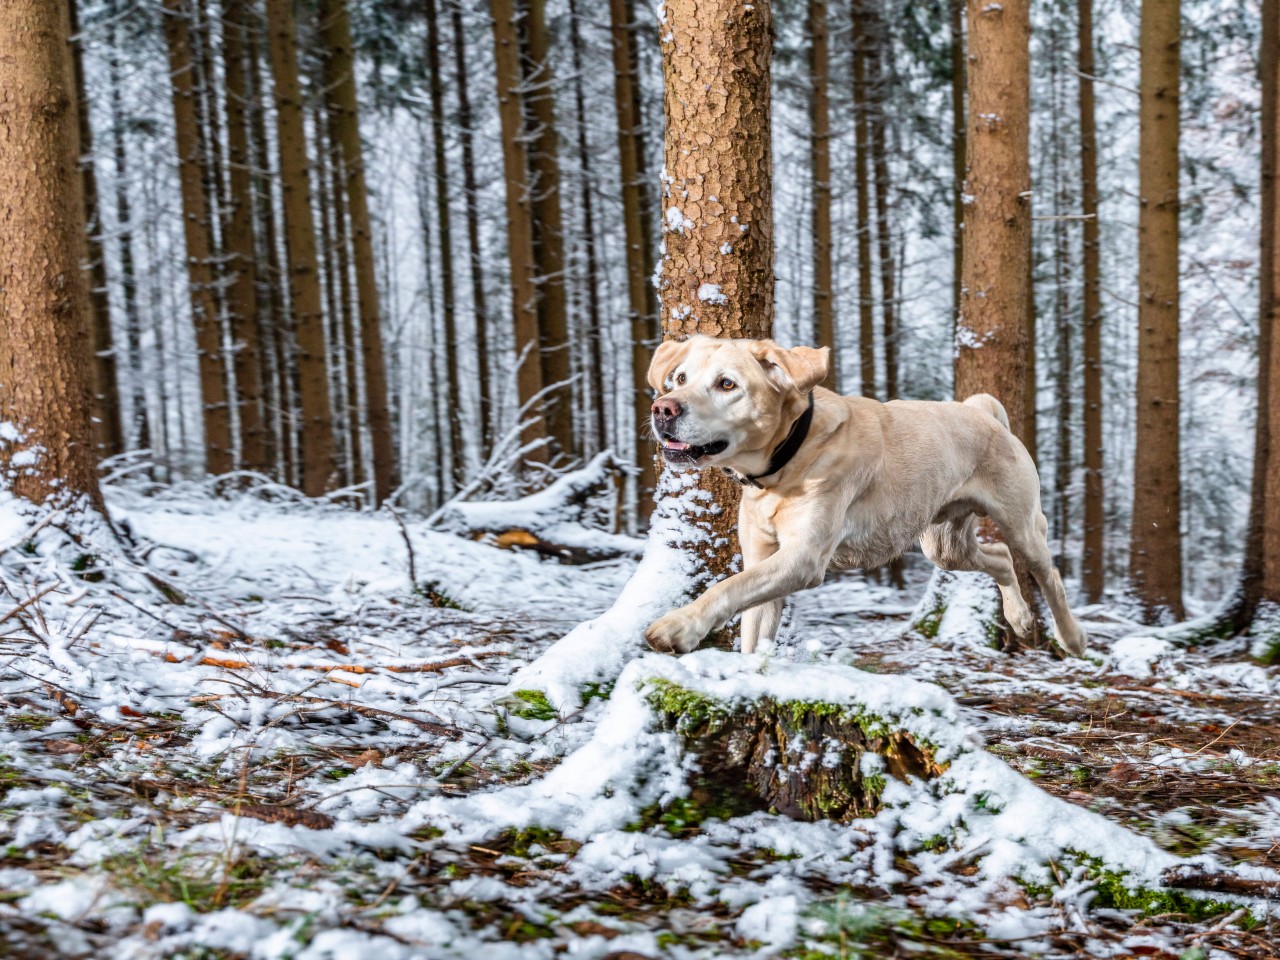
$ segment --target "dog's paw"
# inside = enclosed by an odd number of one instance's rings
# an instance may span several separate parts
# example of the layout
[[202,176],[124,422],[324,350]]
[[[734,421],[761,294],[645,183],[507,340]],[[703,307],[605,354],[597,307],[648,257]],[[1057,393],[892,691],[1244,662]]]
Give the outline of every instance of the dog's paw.
[[652,650],[664,653],[683,654],[693,651],[711,629],[697,617],[688,613],[682,608],[666,615],[653,622],[645,632],[645,639]]
[[1084,657],[1087,647],[1088,636],[1085,630],[1077,626],[1074,630],[1060,631],[1055,624],[1055,636],[1059,645],[1069,656],[1078,657]]

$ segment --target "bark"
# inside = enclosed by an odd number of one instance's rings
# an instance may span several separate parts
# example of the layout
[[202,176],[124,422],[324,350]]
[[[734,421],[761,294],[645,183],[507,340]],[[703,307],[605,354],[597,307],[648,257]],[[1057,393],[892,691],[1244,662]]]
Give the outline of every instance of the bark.
[[1149,622],[1183,618],[1179,417],[1179,295],[1178,272],[1179,238],[1179,142],[1180,0],[1143,0],[1140,42],[1139,320],[1134,492],[1130,549],[1130,581],[1142,618]]
[[517,9],[523,14],[524,68],[524,109],[529,127],[527,131],[534,246],[537,265],[538,309],[543,385],[557,388],[545,401],[547,427],[554,453],[572,457],[574,449],[572,406],[569,393],[570,367],[558,148],[554,104],[554,81],[545,16],[545,0],[515,0]]
[[471,286],[476,342],[476,359],[480,382],[479,386],[481,425],[481,460],[487,458],[494,431],[492,389],[488,342],[488,319],[479,228],[478,195],[473,146],[472,118],[468,90],[465,32],[458,4],[451,7],[451,22],[454,45],[454,80],[457,99],[457,124],[460,141],[468,243],[469,273]]
[[832,251],[829,83],[829,50],[826,0],[810,0],[808,7],[808,24],[810,39],[810,78],[811,88],[810,111],[811,117],[810,144],[813,187],[813,292],[817,345],[830,347],[832,360],[822,386],[832,390],[838,390],[838,352],[836,343]]
[[867,0],[852,0],[851,10],[853,47],[852,54],[853,80],[852,90],[855,131],[855,190],[857,202],[856,243],[858,270],[858,287],[860,394],[874,398],[876,394],[875,330],[873,287],[874,271],[872,259],[872,221],[869,168],[870,152],[870,131],[866,74],[870,39],[867,28]]
[[229,168],[228,213],[226,227],[227,268],[230,274],[227,295],[227,310],[235,348],[234,365],[240,426],[240,461],[243,468],[265,473],[270,469],[263,409],[256,265],[256,247],[247,106],[250,94],[246,41],[251,39],[248,33],[248,0],[225,0],[223,29],[226,87],[227,159]]
[[888,78],[885,64],[892,62],[886,26],[880,12],[876,9],[869,23],[872,31],[868,63],[869,82],[868,101],[870,128],[870,145],[873,175],[876,242],[881,291],[882,330],[884,365],[884,397],[885,401],[898,399],[898,335],[896,311],[896,268],[889,217],[889,201],[891,185],[888,163]]
[[1280,421],[1280,339],[1275,335],[1276,318],[1280,310],[1280,194],[1277,183],[1280,167],[1280,0],[1263,0],[1261,56],[1263,83],[1263,216],[1261,258],[1261,287],[1258,390],[1259,394],[1254,481],[1261,494],[1255,495],[1256,518],[1251,524],[1257,559],[1251,562],[1258,572],[1256,587],[1252,588],[1258,601],[1280,606],[1280,472],[1274,460],[1272,438]]
[[198,351],[207,469],[210,474],[221,474],[234,469],[230,415],[224,365],[222,332],[214,289],[212,212],[208,203],[195,80],[196,67],[191,30],[191,6],[182,0],[164,0],[164,31],[167,43],[179,168],[190,297]]
[[0,164],[0,235],[5,236],[5,253],[0,261],[0,420],[10,431],[0,443],[0,472],[14,494],[38,504],[73,505],[78,501],[105,513],[97,478],[91,410],[90,301],[84,270],[85,234],[83,187],[79,159],[79,125],[67,6],[45,0],[8,0],[0,6]]
[[[1073,462],[1071,425],[1073,413],[1072,378],[1072,336],[1070,292],[1071,258],[1066,221],[1055,219],[1052,224],[1054,254],[1055,406],[1056,436],[1053,520],[1054,534],[1058,546],[1056,565],[1065,576],[1069,571],[1066,550],[1066,536],[1071,523],[1070,492]],[[1060,120],[1066,108],[1060,96],[1059,62],[1062,56],[1061,24],[1055,15],[1050,28],[1050,83],[1052,102],[1051,138],[1052,142],[1051,165],[1056,214],[1064,214],[1071,200],[1063,167],[1063,137]]]
[[491,6],[495,48],[495,69],[502,142],[508,228],[507,237],[515,343],[518,359],[525,354],[517,372],[517,393],[520,407],[525,408],[522,441],[525,445],[538,444],[524,456],[530,461],[547,462],[546,425],[540,406],[534,402],[543,385],[539,348],[537,265],[534,253],[532,199],[529,193],[528,164],[524,142],[523,110],[521,93],[520,50],[513,0],[493,0]]
[[78,132],[87,245],[93,352],[92,374],[94,445],[99,457],[113,456],[125,451],[117,375],[117,354],[114,347],[108,293],[106,266],[88,99],[86,94],[77,9],[78,0],[67,0],[78,118]]
[[[664,109],[666,121],[664,197],[665,241],[659,284],[665,338],[697,333],[723,337],[765,338],[771,334],[774,301],[770,74],[773,30],[771,4],[765,1],[746,6],[729,0],[676,0],[667,4],[661,30],[665,86]],[[690,519],[710,540],[697,546],[710,579],[728,574],[737,551],[736,523],[739,488],[721,471],[703,471],[698,483],[721,508]]]
[[964,234],[964,185],[967,164],[966,77],[964,26],[964,12],[965,0],[949,0],[949,36],[950,44],[953,186],[953,326],[960,314],[963,268]]
[[[449,178],[446,157],[446,140],[443,96],[444,84],[440,62],[440,37],[436,0],[425,0],[427,27],[427,57],[434,167],[434,179],[442,295],[448,396],[452,404],[459,404],[461,395],[457,331],[454,304],[454,279]],[[465,462],[461,412],[455,409],[449,419],[450,457],[449,468],[455,487],[460,487],[465,479]]]
[[643,449],[644,442],[639,437],[649,416],[650,396],[645,376],[650,352],[660,336],[655,293],[651,281],[654,269],[646,186],[645,159],[642,138],[642,115],[640,111],[633,0],[609,0],[612,49],[615,83],[614,87],[622,186],[623,224],[626,251],[628,304],[632,346],[633,389],[638,466],[637,491],[638,514],[643,520],[651,513],[656,482],[656,457]]
[[605,334],[599,300],[599,292],[601,285],[595,236],[595,218],[592,191],[593,185],[583,79],[582,45],[576,0],[569,0],[570,36],[574,68],[578,158],[581,185],[580,202],[582,211],[583,249],[585,273],[582,284],[587,299],[586,318],[588,360],[590,367],[590,406],[597,443],[591,453],[599,453],[608,446],[608,398],[612,395],[611,384],[606,385],[602,343]]
[[284,216],[292,322],[296,336],[301,421],[298,435],[301,457],[301,488],[307,496],[319,496],[332,488],[335,473],[333,424],[329,398],[323,313],[301,92],[298,70],[292,0],[267,0],[266,7],[272,72],[274,77],[280,176],[284,198]]
[[377,504],[386,501],[398,483],[398,478],[390,414],[373,242],[359,124],[358,103],[354,72],[354,58],[346,0],[319,0],[320,40],[324,55],[324,75],[330,128],[340,151],[345,178],[359,314],[366,419],[372,443],[372,471]]
[[1079,111],[1081,166],[1081,208],[1083,216],[1082,287],[1084,386],[1083,396],[1084,532],[1081,578],[1085,600],[1090,603],[1102,602],[1105,582],[1102,405],[1102,347],[1101,342],[1102,312],[1098,207],[1097,132],[1093,78],[1095,73],[1092,0],[1078,0],[1078,37]]

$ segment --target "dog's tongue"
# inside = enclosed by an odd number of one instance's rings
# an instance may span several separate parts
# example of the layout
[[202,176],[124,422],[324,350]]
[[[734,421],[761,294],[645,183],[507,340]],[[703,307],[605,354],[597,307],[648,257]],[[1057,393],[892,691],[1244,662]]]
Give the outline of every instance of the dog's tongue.
[[689,449],[690,445],[687,443],[672,439],[668,440],[665,440],[665,445],[669,450],[681,451]]

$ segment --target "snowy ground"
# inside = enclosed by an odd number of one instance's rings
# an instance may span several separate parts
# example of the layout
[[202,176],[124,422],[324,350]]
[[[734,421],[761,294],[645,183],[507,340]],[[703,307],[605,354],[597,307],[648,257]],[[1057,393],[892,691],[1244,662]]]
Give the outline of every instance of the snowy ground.
[[1060,661],[1045,653],[999,654],[950,614],[931,638],[907,626],[928,574],[914,565],[903,593],[851,574],[796,598],[775,659],[742,669],[731,655],[697,653],[680,664],[651,654],[631,663],[627,677],[663,675],[711,685],[758,675],[823,682],[822,664],[851,687],[923,696],[974,751],[966,763],[1013,799],[1008,811],[948,810],[946,800],[894,782],[882,815],[846,826],[801,823],[763,813],[729,819],[641,818],[629,794],[585,806],[574,785],[662,759],[669,741],[644,732],[643,706],[629,686],[550,718],[543,703],[496,705],[509,678],[574,626],[608,609],[636,566],[630,558],[569,567],[521,550],[502,550],[408,522],[417,586],[400,526],[389,516],[245,497],[219,500],[187,489],[148,497],[117,488],[110,507],[149,548],[113,558],[107,577],[69,567],[53,523],[34,533],[0,500],[0,780],[0,944],[16,957],[485,958],[935,956],[1275,956],[1267,903],[1233,895],[1226,909],[1123,903],[1083,858],[1053,853],[1070,848],[1124,862],[1134,871],[1201,854],[1255,879],[1280,868],[1280,672],[1253,664],[1238,644],[1193,653],[1130,636],[1136,629],[1106,609],[1084,610],[1092,661]]

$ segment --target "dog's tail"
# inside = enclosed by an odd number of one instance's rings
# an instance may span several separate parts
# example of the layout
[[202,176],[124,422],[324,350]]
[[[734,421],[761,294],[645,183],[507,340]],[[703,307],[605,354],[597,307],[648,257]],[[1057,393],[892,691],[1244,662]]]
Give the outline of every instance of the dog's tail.
[[1010,426],[1008,416],[1004,407],[998,399],[988,393],[981,393],[970,396],[963,402],[967,405],[972,406],[982,410],[1000,422],[1007,430]]

